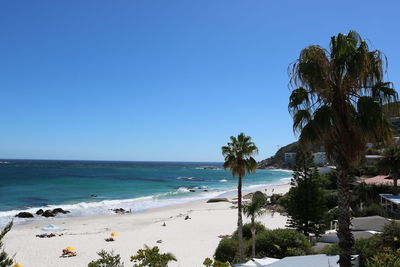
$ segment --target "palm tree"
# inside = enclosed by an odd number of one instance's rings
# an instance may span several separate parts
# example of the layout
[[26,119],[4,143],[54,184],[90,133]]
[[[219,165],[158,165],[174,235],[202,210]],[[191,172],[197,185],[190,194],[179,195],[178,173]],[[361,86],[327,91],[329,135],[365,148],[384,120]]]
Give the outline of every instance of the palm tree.
[[389,178],[393,179],[394,189],[394,191],[396,195],[398,194],[397,181],[400,177],[400,146],[398,145],[393,145],[384,150],[383,158],[378,162],[378,168],[389,173],[390,177]]
[[255,242],[256,226],[255,219],[257,216],[261,216],[266,210],[264,209],[266,202],[266,198],[262,192],[258,191],[253,194],[252,200],[249,204],[244,206],[244,213],[247,217],[251,218],[251,222],[252,244],[252,258],[255,258]]
[[225,161],[223,165],[224,169],[230,169],[233,176],[238,176],[238,222],[237,224],[238,228],[239,258],[240,262],[243,262],[243,236],[242,207],[242,177],[247,173],[255,172],[257,166],[257,162],[252,156],[258,153],[258,149],[255,144],[251,141],[251,137],[247,136],[243,133],[240,133],[237,137],[231,136],[230,139],[231,141],[227,143],[227,145],[222,147],[222,153],[225,159]]
[[397,101],[397,94],[390,82],[383,82],[384,70],[386,59],[378,49],[370,51],[366,42],[356,31],[350,31],[347,35],[341,34],[332,37],[329,50],[316,45],[312,45],[302,50],[299,57],[289,68],[290,86],[294,89],[291,93],[289,104],[289,110],[293,117],[293,128],[300,133],[299,139],[301,144],[322,141],[328,157],[336,164],[338,175],[338,233],[340,252],[339,262],[341,267],[351,267],[351,259],[350,252],[355,240],[350,230],[350,190],[349,185],[351,181],[349,173],[351,169],[357,165],[361,158],[367,141],[387,141],[391,136],[391,125],[383,115],[382,105]]

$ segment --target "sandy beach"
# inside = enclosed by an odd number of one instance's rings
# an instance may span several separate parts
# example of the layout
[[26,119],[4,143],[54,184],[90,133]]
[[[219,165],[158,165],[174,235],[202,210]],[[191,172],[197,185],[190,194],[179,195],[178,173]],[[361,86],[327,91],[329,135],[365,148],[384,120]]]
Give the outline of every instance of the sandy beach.
[[[16,253],[15,258],[17,262],[27,267],[59,267],[66,266],[80,267],[86,266],[92,260],[97,259],[97,252],[102,249],[120,254],[126,266],[131,266],[130,257],[146,244],[150,246],[159,246],[162,252],[172,252],[176,257],[178,262],[173,262],[168,266],[201,266],[204,259],[212,256],[220,239],[218,236],[230,234],[236,229],[237,209],[232,208],[233,204],[229,202],[209,203],[204,200],[200,201],[182,204],[156,209],[151,209],[141,213],[119,215],[61,218],[53,218],[43,221],[14,226],[5,239],[6,250],[11,254]],[[266,227],[272,229],[285,227],[287,218],[277,213],[273,214],[268,212],[259,219]],[[61,228],[54,233],[63,235],[50,238],[39,238],[35,235],[44,233],[41,228],[51,223]],[[284,193],[289,190],[290,185],[270,186],[262,190],[270,195],[273,188],[275,193]],[[74,246],[79,256],[68,258],[61,258],[62,249],[68,246]],[[105,238],[109,237],[111,232],[118,232],[115,242],[105,242]],[[236,196],[232,195],[228,197],[231,200]],[[184,220],[187,215],[190,219]],[[156,242],[162,240],[161,244]],[[245,222],[249,222],[246,217]],[[162,226],[165,221],[166,226]]]

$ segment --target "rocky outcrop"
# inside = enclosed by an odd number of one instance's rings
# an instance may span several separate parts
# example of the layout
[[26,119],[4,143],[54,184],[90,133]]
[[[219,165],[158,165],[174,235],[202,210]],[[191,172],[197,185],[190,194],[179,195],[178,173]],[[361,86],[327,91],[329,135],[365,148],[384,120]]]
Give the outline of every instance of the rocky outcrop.
[[54,208],[52,212],[56,214],[59,213],[66,214],[71,212],[69,211],[64,210],[61,208],[56,208],[55,210]]
[[[64,210],[61,208],[56,208],[52,210],[50,210],[50,209],[43,212],[43,210],[41,215],[45,217],[55,217],[57,214],[62,213],[60,214],[65,214],[70,213],[70,211]],[[40,211],[39,209],[38,213]]]
[[132,211],[128,211],[122,208],[118,208],[116,209],[110,209],[113,211],[118,214],[122,214],[129,213]]
[[36,211],[36,215],[42,215],[44,211],[42,210],[44,209],[40,209]]
[[33,214],[32,214],[28,212],[21,212],[16,215],[15,216],[15,217],[22,218],[32,218],[34,217]]
[[[299,150],[299,146],[298,142],[294,142],[292,143],[280,148],[275,154],[275,155],[262,161],[258,162],[258,168],[261,169],[286,169],[290,168],[290,166],[286,166],[285,161],[285,153],[295,153]],[[321,143],[317,143],[312,145],[308,148],[307,149],[312,152],[317,152],[324,151],[324,150]]]
[[230,201],[226,198],[214,198],[210,199],[206,202],[209,203],[224,202],[228,202]]
[[56,215],[57,214],[52,212],[54,211],[50,210],[47,210],[43,212],[42,216],[47,217],[55,217]]

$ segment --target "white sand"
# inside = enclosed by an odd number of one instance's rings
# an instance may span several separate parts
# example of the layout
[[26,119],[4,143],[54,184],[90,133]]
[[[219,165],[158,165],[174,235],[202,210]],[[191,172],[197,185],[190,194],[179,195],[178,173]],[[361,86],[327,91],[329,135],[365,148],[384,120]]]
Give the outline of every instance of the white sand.
[[[113,250],[121,256],[126,266],[131,266],[130,257],[146,244],[150,246],[159,246],[162,252],[172,252],[179,262],[173,262],[168,266],[179,266],[183,267],[202,266],[203,260],[207,257],[212,257],[216,247],[220,240],[219,235],[231,234],[236,228],[237,218],[237,209],[231,208],[232,204],[227,202],[211,203],[204,201],[199,201],[156,209],[152,209],[142,213],[121,215],[66,218],[52,218],[44,221],[14,226],[5,238],[6,251],[12,254],[16,252],[16,261],[26,267],[84,267],[92,260],[98,258],[96,253],[102,249],[109,251]],[[287,218],[277,213],[267,213],[259,219],[268,229],[285,228]],[[51,238],[39,238],[34,235],[43,233],[41,228],[52,222],[64,230],[55,232],[64,234]],[[77,249],[78,256],[69,258],[60,258],[63,247],[72,246]],[[285,193],[290,189],[289,185],[268,187],[268,194],[274,187],[274,193]],[[104,242],[105,238],[109,237],[111,232],[119,233],[115,242]],[[189,220],[184,219],[186,215],[191,216]],[[162,244],[157,244],[156,240],[162,240]],[[165,222],[166,226],[161,225]]]

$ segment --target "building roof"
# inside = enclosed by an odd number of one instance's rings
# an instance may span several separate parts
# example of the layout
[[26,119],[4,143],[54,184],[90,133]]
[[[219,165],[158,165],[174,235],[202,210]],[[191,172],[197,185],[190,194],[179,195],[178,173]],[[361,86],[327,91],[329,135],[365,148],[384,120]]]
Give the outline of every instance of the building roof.
[[384,225],[391,221],[381,216],[368,216],[366,217],[361,217],[353,218],[351,221],[352,227],[352,231],[369,231],[382,232],[383,230]]
[[398,205],[400,204],[400,195],[384,194],[380,194],[381,197],[385,199]]
[[358,182],[360,183],[373,184],[384,184],[391,185],[393,184],[393,180],[389,179],[386,179],[389,177],[386,175],[380,175],[373,177],[359,180]]
[[298,256],[286,257],[281,260],[274,263],[268,265],[268,267],[294,267],[292,266],[301,267],[308,267],[313,266],[324,267],[328,267],[339,266],[338,263],[339,257],[338,255],[334,255],[316,254],[318,255]]

